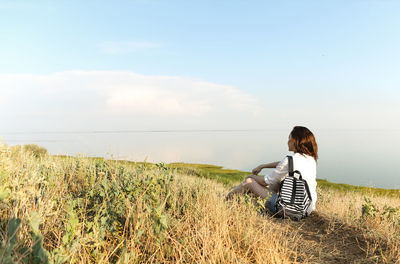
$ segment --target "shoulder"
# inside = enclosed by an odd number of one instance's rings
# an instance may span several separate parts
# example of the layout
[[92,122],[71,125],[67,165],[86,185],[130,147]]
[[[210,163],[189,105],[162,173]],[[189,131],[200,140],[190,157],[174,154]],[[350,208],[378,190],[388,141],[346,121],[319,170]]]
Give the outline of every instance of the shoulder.
[[281,160],[277,166],[278,167],[283,168],[281,167],[286,167],[288,166],[289,160],[288,156],[293,156],[289,154],[287,155]]
[[312,159],[314,160],[314,157],[310,156],[310,155],[298,153],[294,153],[293,156],[294,157],[298,158],[307,159],[307,160]]
[[302,163],[304,163],[315,166],[316,165],[316,161],[315,161],[314,157],[311,156],[306,154],[295,153],[293,156],[295,161]]

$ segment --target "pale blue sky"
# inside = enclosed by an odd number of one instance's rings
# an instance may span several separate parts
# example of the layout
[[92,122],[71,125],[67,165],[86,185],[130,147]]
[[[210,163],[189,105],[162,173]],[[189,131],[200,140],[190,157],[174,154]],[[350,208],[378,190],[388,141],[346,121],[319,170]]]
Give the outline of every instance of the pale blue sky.
[[143,1],[8,1],[0,0],[0,90],[3,95],[0,108],[4,131],[24,130],[161,129],[186,129],[284,128],[299,124],[314,128],[400,128],[400,108],[397,102],[400,98],[400,1]]

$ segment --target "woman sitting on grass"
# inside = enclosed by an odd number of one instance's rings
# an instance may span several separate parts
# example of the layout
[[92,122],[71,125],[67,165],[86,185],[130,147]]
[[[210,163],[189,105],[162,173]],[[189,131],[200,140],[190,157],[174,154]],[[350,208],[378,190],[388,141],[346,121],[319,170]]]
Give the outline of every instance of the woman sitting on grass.
[[[252,174],[248,175],[242,183],[237,186],[225,197],[229,200],[234,194],[251,193],[259,197],[265,198],[270,197],[267,203],[268,210],[272,213],[276,213],[275,205],[277,200],[280,183],[288,174],[288,159],[286,156],[282,161],[259,165],[252,170]],[[307,181],[309,188],[312,200],[311,206],[309,208],[308,213],[311,213],[315,208],[317,198],[316,187],[316,162],[318,158],[318,147],[313,133],[305,127],[295,126],[291,132],[288,139],[288,150],[294,152],[293,159],[293,171],[297,170],[301,172],[303,179]],[[263,168],[276,168],[265,176],[257,176]]]

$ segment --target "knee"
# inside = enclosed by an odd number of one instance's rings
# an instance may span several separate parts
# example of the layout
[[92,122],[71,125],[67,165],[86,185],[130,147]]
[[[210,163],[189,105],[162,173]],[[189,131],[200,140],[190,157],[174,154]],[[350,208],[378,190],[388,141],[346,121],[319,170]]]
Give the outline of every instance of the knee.
[[255,182],[255,180],[251,178],[246,178],[244,181],[244,183],[245,185],[250,184],[254,182]]

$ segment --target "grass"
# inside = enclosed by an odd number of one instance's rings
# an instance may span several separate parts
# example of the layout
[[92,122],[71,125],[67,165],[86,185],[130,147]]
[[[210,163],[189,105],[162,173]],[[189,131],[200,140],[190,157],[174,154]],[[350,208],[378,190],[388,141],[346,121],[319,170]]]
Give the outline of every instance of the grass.
[[231,187],[249,173],[224,169],[218,166],[180,163],[158,164],[108,160],[95,158],[42,155],[37,156],[23,148],[11,148],[3,144],[0,148],[0,258],[3,263],[300,263],[396,263],[400,258],[400,227],[399,218],[400,198],[390,191],[355,188],[319,180],[317,211],[304,221],[296,222],[259,215],[262,208],[254,205],[247,195],[225,203],[223,196]]
[[178,163],[172,163],[165,166],[171,169],[176,169],[178,172],[203,178],[212,179],[227,185],[241,181],[245,176],[249,174],[249,172],[237,171],[239,170],[224,169],[220,166],[200,164]]
[[[236,184],[244,179],[244,177],[250,174],[251,172],[240,171],[238,170],[225,169],[221,166],[210,165],[202,164],[180,163],[171,163],[164,166],[174,169],[175,168],[184,173],[204,178],[213,179],[223,184],[228,185]],[[400,198],[400,190],[396,189],[388,189],[367,187],[351,185],[347,184],[337,183],[330,182],[324,179],[317,179],[317,183],[320,189],[325,189],[334,190],[340,192],[356,192],[365,195],[372,195],[385,196],[396,197]]]
[[317,182],[320,188],[330,189],[335,190],[339,192],[356,192],[367,195],[376,195],[381,196],[400,197],[400,190],[396,189],[390,189],[376,188],[360,186],[356,186],[347,184],[337,183],[333,183],[323,179],[318,179]]
[[[251,172],[242,171],[229,169],[225,169],[221,166],[205,164],[183,163],[171,163],[167,164],[159,163],[169,169],[176,169],[178,172],[203,178],[212,179],[217,181],[225,185],[229,186],[236,184],[244,179],[244,177],[251,173]],[[318,186],[322,189],[328,189],[340,192],[356,192],[365,195],[372,195],[396,197],[400,197],[400,189],[388,189],[368,187],[337,183],[330,182],[325,179],[317,179]],[[120,160],[119,163],[134,166],[138,166],[143,164],[147,164],[147,166],[157,166],[156,164],[145,162],[139,162]],[[100,160],[104,160],[104,158],[94,157],[88,159]],[[68,157],[66,156],[58,156],[61,157]]]

